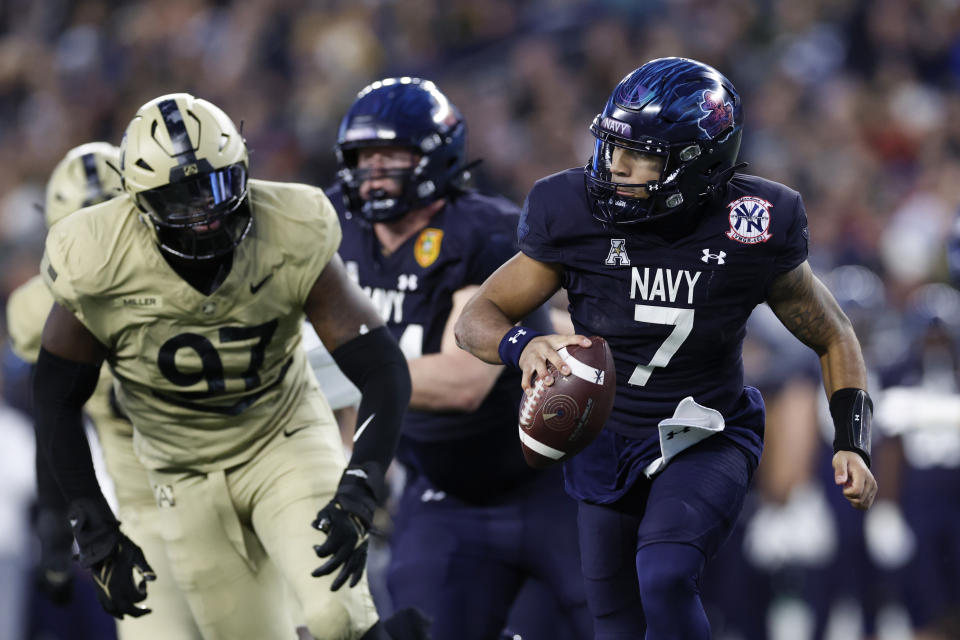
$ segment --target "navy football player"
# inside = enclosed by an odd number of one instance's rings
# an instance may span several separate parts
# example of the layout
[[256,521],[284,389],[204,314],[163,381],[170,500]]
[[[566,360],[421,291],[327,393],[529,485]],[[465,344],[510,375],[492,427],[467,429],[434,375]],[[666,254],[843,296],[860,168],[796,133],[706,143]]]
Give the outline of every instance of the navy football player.
[[[335,212],[321,190],[304,185],[248,180],[247,146],[230,118],[210,102],[182,93],[162,96],[142,105],[127,128],[120,152],[125,195],[68,216],[49,231],[41,272],[56,301],[45,324],[34,383],[38,447],[49,463],[67,503],[82,563],[92,570],[104,609],[118,617],[144,615],[147,583],[155,577],[141,549],[120,527],[96,483],[79,411],[93,391],[104,359],[116,379],[117,402],[134,425],[134,446],[154,492],[173,579],[185,595],[204,638],[288,638],[295,621],[304,622],[315,638],[388,638],[394,635],[378,619],[363,576],[371,517],[384,492],[383,472],[392,457],[409,394],[409,376],[400,350],[361,291],[350,281],[336,252],[341,236]],[[340,367],[362,392],[359,429],[349,465],[345,459],[333,415],[311,372],[301,342],[301,323],[306,315]],[[291,612],[289,590],[300,610]]]
[[[118,638],[195,640],[201,638],[184,598],[174,584],[166,563],[153,494],[145,470],[133,453],[133,428],[111,400],[112,376],[102,368],[94,394],[83,408],[93,424],[103,451],[106,467],[115,489],[118,511],[126,532],[136,539],[151,558],[158,575],[165,577],[151,591],[145,605],[161,612],[162,616],[117,620]],[[48,228],[79,209],[108,200],[123,193],[119,171],[120,149],[105,142],[90,142],[70,150],[54,169],[47,184],[44,211],[45,222]],[[61,495],[42,456],[37,455],[38,508],[36,522],[40,543],[40,585],[55,602],[65,600],[69,592],[72,573],[72,535]],[[39,274],[11,293],[7,306],[7,324],[14,353],[33,366],[38,358],[44,321],[55,301]]]
[[903,334],[908,347],[894,364],[881,373],[886,386],[880,402],[884,420],[879,426],[899,441],[894,490],[876,505],[881,509],[867,518],[864,527],[869,547],[884,568],[896,568],[902,596],[917,638],[955,637],[960,618],[960,291],[942,282],[922,285],[909,295],[903,314]]
[[[338,133],[339,184],[328,194],[341,213],[343,236],[340,252],[348,273],[371,298],[408,360],[413,390],[397,456],[408,473],[396,515],[387,580],[393,605],[420,607],[434,619],[433,632],[436,638],[495,638],[504,626],[513,600],[527,580],[540,580],[559,603],[561,624],[581,638],[589,635],[589,620],[579,567],[574,504],[564,493],[559,469],[538,473],[527,467],[515,435],[520,396],[519,372],[481,362],[456,347],[452,328],[463,306],[481,283],[515,253],[516,206],[501,198],[485,196],[466,188],[465,123],[459,111],[432,82],[416,78],[387,78],[363,89],[343,119]],[[535,628],[513,628],[526,638],[561,637],[549,615]]]
[[[589,344],[588,335],[602,335],[611,345],[617,369],[617,398],[606,428],[592,444],[564,465],[567,489],[579,502],[581,554],[596,637],[709,638],[710,631],[699,596],[699,579],[706,563],[726,537],[739,512],[762,447],[764,410],[759,391],[743,384],[741,349],[747,317],[756,305],[766,301],[791,332],[818,353],[836,430],[834,465],[835,481],[855,508],[869,508],[877,489],[869,468],[871,406],[860,348],[849,322],[807,263],[807,221],[799,194],[779,184],[735,171],[743,124],[740,97],[730,82],[712,67],[682,57],[649,61],[620,81],[590,129],[596,137],[594,155],[584,169],[571,169],[537,181],[527,199],[518,229],[521,252],[488,280],[466,307],[456,327],[457,343],[488,363],[505,363],[522,370],[523,387],[529,391],[532,373],[546,376],[548,362],[565,374],[570,373],[556,350],[570,344]],[[513,324],[563,286],[568,292],[576,335],[544,335]]]

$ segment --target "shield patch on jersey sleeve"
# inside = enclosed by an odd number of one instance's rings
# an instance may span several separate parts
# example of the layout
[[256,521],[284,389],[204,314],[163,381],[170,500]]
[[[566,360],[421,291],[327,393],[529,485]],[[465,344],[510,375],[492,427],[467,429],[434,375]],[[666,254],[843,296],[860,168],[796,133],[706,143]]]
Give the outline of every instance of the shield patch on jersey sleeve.
[[434,228],[426,228],[420,234],[416,241],[414,248],[414,255],[415,259],[420,266],[424,268],[428,267],[438,258],[444,233],[443,230]]

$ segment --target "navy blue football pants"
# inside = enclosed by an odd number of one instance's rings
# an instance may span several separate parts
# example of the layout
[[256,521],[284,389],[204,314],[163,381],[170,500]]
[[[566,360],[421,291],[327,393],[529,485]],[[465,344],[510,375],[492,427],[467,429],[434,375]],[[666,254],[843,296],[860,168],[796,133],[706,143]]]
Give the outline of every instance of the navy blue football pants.
[[607,506],[580,502],[578,515],[583,571],[596,640],[709,640],[710,630],[700,598],[700,580],[706,559],[712,557],[730,532],[742,507],[754,466],[753,460],[728,439],[715,435],[682,453],[651,481],[643,479],[620,500]]
[[[496,640],[507,623],[508,613],[526,580],[535,580],[552,594],[557,604],[538,616],[522,615],[518,618],[538,626],[533,628],[510,625],[524,640],[562,637],[587,638],[592,637],[579,561],[575,502],[564,493],[560,467],[544,471],[533,480],[489,505],[474,505],[438,491],[422,476],[409,483],[399,504],[391,544],[391,562],[386,580],[394,608],[416,606],[433,618],[432,637],[436,640]],[[558,625],[566,628],[558,635]]]

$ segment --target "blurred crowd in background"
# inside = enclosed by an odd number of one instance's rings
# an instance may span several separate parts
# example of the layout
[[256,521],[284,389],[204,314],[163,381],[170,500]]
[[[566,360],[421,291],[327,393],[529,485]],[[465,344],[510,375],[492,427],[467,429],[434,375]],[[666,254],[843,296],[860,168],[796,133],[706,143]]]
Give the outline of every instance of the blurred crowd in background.
[[[960,201],[960,0],[349,0],[139,1],[5,0],[0,6],[0,299],[37,272],[45,229],[37,209],[49,171],[69,148],[94,139],[117,143],[139,104],[166,92],[187,91],[218,104],[243,127],[253,177],[329,185],[335,180],[334,146],[338,121],[363,85],[385,76],[408,75],[430,78],[459,106],[468,123],[470,155],[484,160],[475,172],[475,186],[521,200],[537,178],[587,162],[594,141],[587,128],[617,82],[630,70],[655,57],[678,55],[700,59],[725,72],[743,96],[746,123],[741,159],[751,164],[747,170],[800,190],[810,219],[810,264],[831,286],[856,325],[876,382],[871,389],[877,402],[874,465],[885,501],[867,518],[836,502],[829,464],[829,418],[824,418],[815,357],[760,311],[745,353],[748,381],[762,388],[768,403],[767,448],[753,499],[704,589],[716,637],[723,639],[842,637],[960,638],[960,352],[960,295],[951,283],[947,252]],[[0,489],[0,555],[17,565],[16,509],[29,498],[30,484],[18,484],[17,468],[33,466],[14,455]],[[16,417],[0,405],[0,456],[23,437]]]

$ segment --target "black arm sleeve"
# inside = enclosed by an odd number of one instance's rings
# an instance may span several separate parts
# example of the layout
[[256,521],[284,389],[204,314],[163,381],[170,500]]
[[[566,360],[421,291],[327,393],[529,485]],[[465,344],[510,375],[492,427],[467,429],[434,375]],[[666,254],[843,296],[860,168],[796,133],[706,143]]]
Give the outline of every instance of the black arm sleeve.
[[357,426],[352,456],[345,477],[351,474],[365,479],[376,500],[381,503],[386,493],[383,477],[396,449],[404,416],[409,403],[412,387],[407,363],[395,340],[386,327],[380,327],[353,339],[334,350],[332,356],[342,371],[360,390],[362,397],[358,411]]
[[72,517],[77,520],[74,530],[83,559],[89,562],[102,556],[113,546],[118,525],[99,487],[82,421],[82,407],[94,391],[99,375],[100,365],[66,360],[41,348],[36,367],[33,389],[35,426],[38,456],[37,468],[40,490],[50,492],[50,478],[42,475],[48,472],[55,481]]
[[[37,502],[40,509],[53,510],[63,514],[65,519],[67,505],[48,463],[39,446],[37,446],[35,452],[35,468],[37,487]],[[33,394],[32,383],[35,378],[36,364],[30,365],[29,374],[30,382],[27,389],[29,397],[28,404],[29,413],[32,418],[34,413],[32,399]]]

